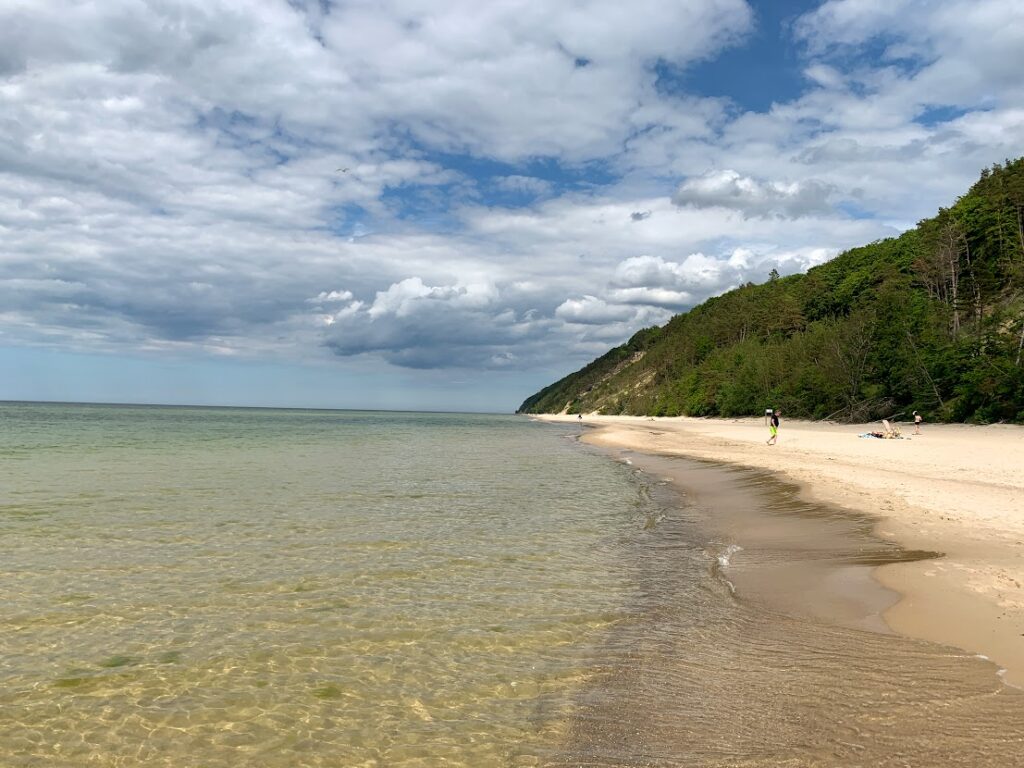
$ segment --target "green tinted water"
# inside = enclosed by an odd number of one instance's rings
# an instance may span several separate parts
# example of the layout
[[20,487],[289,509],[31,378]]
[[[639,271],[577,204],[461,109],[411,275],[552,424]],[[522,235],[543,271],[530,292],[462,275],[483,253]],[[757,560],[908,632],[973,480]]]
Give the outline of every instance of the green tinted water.
[[622,531],[635,529],[641,494],[625,467],[611,471],[606,459],[575,448],[560,431],[512,417],[457,415],[7,404],[0,406],[0,539],[4,551],[0,578],[0,765],[359,766],[532,764],[559,735],[573,694],[592,667],[594,643],[619,614],[631,577],[614,552]]
[[965,652],[870,630],[878,589],[866,570],[870,565],[922,556],[875,538],[866,518],[807,502],[765,473],[664,458],[619,456],[633,468],[575,445],[578,425],[547,426],[512,417],[445,415],[0,404],[0,766],[234,767],[633,766],[844,768],[855,766],[1001,768],[1019,764],[1024,744],[1024,694],[1001,683],[992,664]]

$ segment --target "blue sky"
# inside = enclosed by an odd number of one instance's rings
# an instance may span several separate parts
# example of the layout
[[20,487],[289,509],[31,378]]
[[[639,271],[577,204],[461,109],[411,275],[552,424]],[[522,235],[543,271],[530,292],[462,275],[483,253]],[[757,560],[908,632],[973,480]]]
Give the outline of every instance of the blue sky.
[[794,33],[794,25],[799,18],[815,9],[821,3],[811,0],[778,0],[774,2],[751,3],[753,18],[751,29],[732,46],[705,60],[680,69],[674,73],[672,88],[710,97],[728,97],[739,109],[759,112],[768,111],[774,102],[783,103],[798,98],[807,85],[803,72],[801,46]]
[[1019,155],[1024,142],[1024,6],[1014,0],[830,0],[826,2],[660,1],[429,3],[422,0],[108,1],[89,4],[42,1],[0,6],[0,398],[289,406],[511,411],[528,395],[647,327],[743,282],[804,270],[854,245],[897,233],[962,194],[985,165]]

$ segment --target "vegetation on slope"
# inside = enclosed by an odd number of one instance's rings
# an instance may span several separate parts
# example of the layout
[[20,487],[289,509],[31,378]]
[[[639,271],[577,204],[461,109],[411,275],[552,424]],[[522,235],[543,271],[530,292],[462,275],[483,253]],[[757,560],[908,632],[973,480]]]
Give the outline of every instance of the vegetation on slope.
[[853,249],[806,273],[742,286],[671,319],[664,327],[642,330],[626,343],[525,400],[519,412],[600,412],[605,414],[731,416],[762,414],[765,407],[782,408],[789,416],[860,421],[919,410],[935,421],[1024,421],[1024,162],[1023,158],[984,170],[978,182],[951,207],[900,236]]

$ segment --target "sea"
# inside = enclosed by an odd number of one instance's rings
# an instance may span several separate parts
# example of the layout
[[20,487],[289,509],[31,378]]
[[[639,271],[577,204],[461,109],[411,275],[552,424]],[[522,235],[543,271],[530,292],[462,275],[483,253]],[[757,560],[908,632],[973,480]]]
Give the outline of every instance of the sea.
[[885,605],[883,588],[843,576],[881,563],[926,556],[874,538],[865,519],[810,504],[764,472],[604,452],[580,444],[586,425],[542,424],[520,416],[459,414],[24,403],[0,403],[0,766],[348,767],[465,766],[1013,766],[1024,752],[1024,695],[1003,684],[994,665],[969,653],[894,636],[870,609],[829,614],[829,590],[877,590],[857,605]]

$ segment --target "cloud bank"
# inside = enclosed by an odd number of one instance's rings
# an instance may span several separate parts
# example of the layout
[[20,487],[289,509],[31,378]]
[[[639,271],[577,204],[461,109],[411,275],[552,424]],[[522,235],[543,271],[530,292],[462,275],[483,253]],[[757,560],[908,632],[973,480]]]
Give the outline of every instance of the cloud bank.
[[491,368],[521,374],[576,366],[637,331],[743,282],[805,269],[852,245],[896,233],[961,193],[984,165],[1019,153],[1024,129],[1024,7],[1011,0],[830,0],[795,20],[786,39],[805,78],[802,92],[759,112],[704,83],[699,89],[665,75],[727,57],[751,37],[758,15],[744,0],[697,0],[685,3],[473,3],[384,2],[123,0],[86,4],[43,1],[0,8],[0,344],[54,349],[239,356],[253,359],[371,361],[386,369]]

